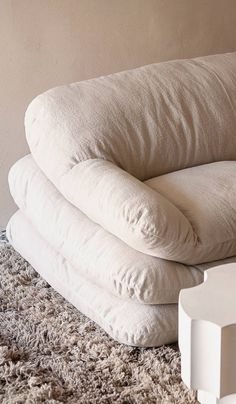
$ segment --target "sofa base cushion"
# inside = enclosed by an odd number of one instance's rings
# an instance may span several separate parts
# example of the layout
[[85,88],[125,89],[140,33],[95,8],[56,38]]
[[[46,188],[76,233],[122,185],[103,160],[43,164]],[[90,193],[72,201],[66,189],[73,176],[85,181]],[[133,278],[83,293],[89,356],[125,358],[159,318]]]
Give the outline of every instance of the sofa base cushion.
[[145,305],[130,301],[121,299],[110,294],[91,282],[87,281],[65,258],[48,244],[36,231],[22,213],[19,210],[11,219],[7,228],[7,235],[9,240],[13,246],[40,274],[50,285],[83,313],[94,321],[99,325],[112,337],[119,342],[135,346],[146,347],[159,346],[163,344],[171,343],[177,340],[177,305]]

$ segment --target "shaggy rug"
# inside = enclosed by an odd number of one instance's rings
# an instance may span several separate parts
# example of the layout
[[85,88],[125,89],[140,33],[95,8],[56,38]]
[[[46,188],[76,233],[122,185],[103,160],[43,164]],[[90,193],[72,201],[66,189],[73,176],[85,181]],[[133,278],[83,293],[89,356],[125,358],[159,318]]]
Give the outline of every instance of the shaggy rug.
[[152,349],[140,349],[122,345],[114,341],[94,323],[85,317],[53,290],[13,248],[6,243],[0,242],[0,249],[0,400],[2,404],[60,403],[93,404],[98,403],[147,404],[158,403],[162,404],[171,403],[180,404],[197,403],[194,393],[186,389],[180,378],[180,355],[176,345]]

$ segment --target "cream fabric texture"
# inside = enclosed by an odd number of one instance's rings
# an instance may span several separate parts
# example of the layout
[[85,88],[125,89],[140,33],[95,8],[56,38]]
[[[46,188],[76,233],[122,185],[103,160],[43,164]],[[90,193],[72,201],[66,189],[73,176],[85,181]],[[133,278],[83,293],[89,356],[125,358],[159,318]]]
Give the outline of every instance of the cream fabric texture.
[[[65,197],[94,221],[135,249],[147,254],[166,259],[191,264],[219,259],[236,254],[235,225],[226,219],[218,220],[216,212],[222,208],[222,217],[233,212],[233,207],[228,211],[229,204],[210,200],[206,212],[214,203],[216,208],[205,226],[193,226],[191,215],[185,215],[188,205],[161,194],[157,188],[152,189],[142,181],[181,169],[224,160],[236,160],[236,53],[192,59],[155,64],[105,77],[55,88],[37,97],[29,106],[25,120],[26,134],[31,152],[37,164]],[[209,229],[213,222],[218,225],[217,233]],[[201,171],[203,182],[208,175],[206,167],[206,172]],[[214,191],[209,193],[209,198],[215,198]]]
[[135,249],[147,254],[166,259],[185,261],[180,259],[182,250],[185,257],[186,244],[194,246],[197,244],[197,238],[190,223],[183,213],[164,197],[159,193],[146,186],[145,184],[110,162],[99,159],[89,159],[75,166],[61,181],[64,196],[88,216],[92,220],[100,225]]
[[236,160],[236,139],[234,135],[236,122],[236,99],[235,95],[236,77],[236,51],[235,53],[211,56],[194,59],[173,61],[149,65],[136,69],[52,89],[40,95],[30,104],[25,117],[26,136],[32,153],[37,163],[52,181],[59,185],[62,176],[67,174],[76,164],[88,159],[99,158],[112,162],[142,181],[170,172],[189,167],[221,160]]
[[62,295],[74,305],[82,312],[96,322],[110,334],[115,339],[122,343],[140,346],[157,346],[176,341],[177,337],[177,325],[178,321],[177,308],[177,304],[165,305],[143,305],[127,300],[123,300],[110,294],[87,280],[81,275],[78,269],[80,262],[76,268],[71,265],[60,253],[56,251],[42,238],[39,235],[22,213],[19,210],[11,219],[8,225],[7,231],[7,235],[14,248],[25,257],[40,274]]
[[191,263],[196,263],[211,261],[235,255],[236,251],[236,183],[235,179],[236,173],[236,161],[222,161],[181,170],[154,178],[146,182],[148,186],[157,191],[183,213],[188,221],[191,225],[197,239],[194,245],[190,246],[182,251],[182,257],[181,261]]
[[181,60],[146,66],[133,70],[52,89],[38,96],[29,106],[25,118],[26,135],[31,154],[15,164],[9,173],[9,183],[12,195],[20,210],[11,218],[7,231],[11,243],[54,288],[83,312],[99,324],[118,341],[137,346],[154,346],[175,341],[177,337],[177,302],[180,289],[200,284],[203,270],[225,261],[236,262],[236,188],[234,179],[236,171],[236,53]]
[[141,253],[133,249],[89,219],[65,199],[49,181],[38,167],[30,154],[16,163],[9,172],[9,184],[12,196],[20,209],[40,234],[55,250],[60,252],[71,264],[77,267],[81,275],[113,294],[122,298],[135,300],[141,303],[156,304],[177,303],[180,289],[197,285],[203,281],[203,274],[195,268],[164,260]]

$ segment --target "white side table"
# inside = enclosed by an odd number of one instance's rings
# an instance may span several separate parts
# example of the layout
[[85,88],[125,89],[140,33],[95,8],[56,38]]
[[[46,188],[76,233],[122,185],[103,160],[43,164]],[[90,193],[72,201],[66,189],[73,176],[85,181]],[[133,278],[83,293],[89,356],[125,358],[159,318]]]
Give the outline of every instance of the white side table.
[[179,299],[179,345],[181,353],[181,372],[183,381],[188,387],[198,391],[198,400],[203,404],[236,404],[236,264],[227,264],[207,270],[204,277],[205,282],[195,287],[187,289],[181,291]]

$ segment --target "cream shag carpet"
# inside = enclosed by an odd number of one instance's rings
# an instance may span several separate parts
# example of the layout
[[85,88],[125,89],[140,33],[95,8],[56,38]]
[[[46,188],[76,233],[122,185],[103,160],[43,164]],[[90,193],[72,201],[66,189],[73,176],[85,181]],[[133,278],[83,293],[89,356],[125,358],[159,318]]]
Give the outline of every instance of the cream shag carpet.
[[195,396],[185,388],[180,376],[180,356],[177,346],[166,346],[153,349],[141,349],[125,346],[115,342],[95,324],[77,311],[72,305],[68,303],[49,286],[20,255],[13,250],[9,245],[1,243],[0,248],[0,370],[0,403],[4,404],[59,403],[83,404],[96,403],[148,404],[157,403],[163,404],[170,403],[178,404],[197,403]]

